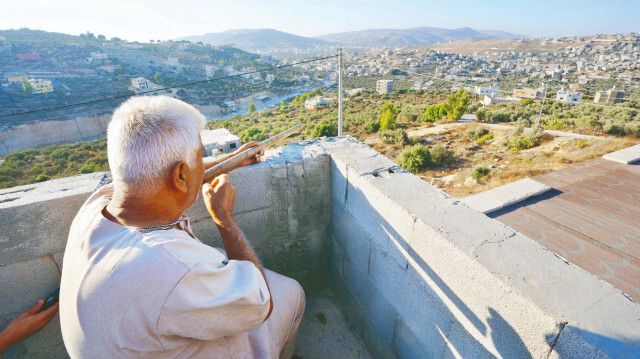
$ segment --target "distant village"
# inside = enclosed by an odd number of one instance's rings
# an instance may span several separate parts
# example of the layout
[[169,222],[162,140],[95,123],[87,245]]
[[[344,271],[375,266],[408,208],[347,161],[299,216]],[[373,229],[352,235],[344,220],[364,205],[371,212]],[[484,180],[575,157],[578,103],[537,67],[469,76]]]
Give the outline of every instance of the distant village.
[[[542,40],[541,45],[553,44],[556,50],[521,52],[492,50],[468,55],[453,54],[425,48],[419,49],[375,49],[368,52],[347,57],[344,76],[367,77],[383,76],[389,74],[407,74],[412,84],[411,90],[426,90],[434,85],[434,80],[442,80],[450,83],[452,93],[462,87],[478,96],[485,105],[532,99],[542,99],[548,87],[555,87],[555,100],[577,104],[582,102],[585,88],[603,80],[616,80],[623,84],[622,88],[613,86],[593,93],[588,99],[594,103],[613,104],[625,101],[628,97],[625,87],[637,89],[640,83],[640,35],[635,33],[620,35],[605,35],[586,37],[547,38]],[[380,93],[392,92],[394,88],[392,80],[379,81],[376,90]],[[335,70],[335,65],[328,63],[310,64],[306,68],[327,71]],[[497,82],[510,76],[518,80],[507,89],[501,89]]]

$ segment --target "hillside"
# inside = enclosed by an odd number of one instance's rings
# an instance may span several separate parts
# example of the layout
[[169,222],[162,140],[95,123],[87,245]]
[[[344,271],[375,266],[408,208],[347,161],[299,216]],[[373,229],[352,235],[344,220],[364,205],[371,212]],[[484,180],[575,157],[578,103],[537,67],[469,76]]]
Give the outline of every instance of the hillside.
[[[115,100],[57,110],[0,118],[0,129],[6,129],[20,124],[38,121],[61,120],[108,114],[123,101],[125,96],[134,95],[131,79],[142,77],[150,81],[150,88],[156,89],[232,75],[279,64],[274,59],[263,59],[258,55],[228,46],[216,47],[209,45],[172,41],[144,43],[132,42],[88,33],[78,36],[26,29],[0,31],[0,116],[114,97],[122,97]],[[276,76],[268,84],[265,74],[243,77],[233,77],[211,83],[204,83],[168,91],[168,95],[175,96],[192,104],[211,107],[213,112],[208,116],[217,116],[227,110],[224,106],[224,100],[236,99],[267,89],[276,95],[304,85],[293,78],[307,74],[300,69],[283,69],[272,73]],[[33,93],[20,82],[10,82],[6,75],[15,72],[23,73],[30,79],[42,79],[50,82],[54,91],[45,93]]]
[[240,49],[251,52],[265,53],[274,52],[280,52],[296,48],[299,49],[311,49],[320,47],[333,46],[330,42],[323,40],[300,36],[271,29],[242,29],[238,30],[233,30],[217,33],[212,33],[196,36],[189,36],[180,38],[177,40],[185,40],[193,42],[200,42],[217,46],[224,45],[232,45]]
[[493,38],[489,39],[464,39],[451,42],[441,43],[427,46],[428,48],[448,53],[464,54],[483,53],[487,51],[494,52],[508,52],[512,51],[517,52],[548,51],[553,51],[566,46],[566,44],[550,42],[538,39],[524,39],[502,38]]
[[316,37],[318,39],[329,41],[345,46],[364,47],[405,47],[420,46],[468,38],[493,38],[498,37],[521,38],[522,36],[499,31],[488,30],[486,31],[478,31],[467,27],[455,29],[449,29],[429,27],[418,27],[420,28],[398,29],[374,29],[350,32],[329,34]]

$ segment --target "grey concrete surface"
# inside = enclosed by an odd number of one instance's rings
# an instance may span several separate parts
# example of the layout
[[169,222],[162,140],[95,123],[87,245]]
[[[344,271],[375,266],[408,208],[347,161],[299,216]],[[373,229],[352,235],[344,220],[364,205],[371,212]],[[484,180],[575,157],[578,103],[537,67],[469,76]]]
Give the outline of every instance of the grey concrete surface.
[[[545,358],[550,354],[562,357],[590,357],[632,358],[640,355],[640,308],[614,288],[551,253],[534,241],[466,206],[407,172],[365,145],[349,138],[330,138],[296,143],[271,152],[266,163],[236,170],[229,175],[237,191],[236,218],[266,267],[298,279],[311,299],[329,284],[333,290],[350,330],[359,336],[372,357],[522,357]],[[97,179],[75,193],[72,188],[52,197],[33,196],[31,201],[17,199],[3,203],[0,219],[4,234],[0,234],[0,280],[5,288],[0,295],[0,325],[32,303],[24,298],[39,298],[47,294],[59,278],[59,270],[68,228],[78,208],[90,193]],[[30,342],[22,343],[13,350],[15,356],[52,357],[62,355],[55,328]],[[219,234],[199,199],[187,213],[194,221],[194,231],[206,244],[219,245]],[[52,188],[58,184],[51,180],[38,185]],[[0,192],[4,196],[16,194]]]
[[329,288],[325,288],[317,294],[307,299],[306,309],[299,329],[296,347],[294,354],[303,359],[345,358],[364,359],[372,358],[362,340],[352,332],[341,310],[336,298]]

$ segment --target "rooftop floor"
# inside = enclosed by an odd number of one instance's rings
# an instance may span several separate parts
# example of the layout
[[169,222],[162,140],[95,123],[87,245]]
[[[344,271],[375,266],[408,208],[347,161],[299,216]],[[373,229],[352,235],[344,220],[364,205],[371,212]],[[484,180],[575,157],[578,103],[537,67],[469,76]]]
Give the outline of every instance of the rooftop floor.
[[623,164],[603,159],[596,159],[571,167],[532,178],[551,187],[552,190],[489,214],[489,216],[507,225],[533,239],[570,262],[588,271],[603,280],[610,283],[636,301],[640,303],[640,163]]
[[372,358],[361,339],[352,331],[341,311],[337,299],[329,288],[324,288],[321,292],[308,298],[304,315],[300,325],[294,354],[303,359],[341,358],[368,359]]

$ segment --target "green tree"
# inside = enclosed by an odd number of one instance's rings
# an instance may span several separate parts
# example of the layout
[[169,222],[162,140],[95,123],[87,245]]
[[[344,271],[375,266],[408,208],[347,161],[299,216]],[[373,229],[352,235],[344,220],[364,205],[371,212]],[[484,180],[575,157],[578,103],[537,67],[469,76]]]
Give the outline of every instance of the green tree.
[[448,118],[454,120],[458,120],[467,112],[469,104],[469,99],[468,94],[465,89],[461,87],[455,94],[449,96],[444,104],[444,108],[446,111]]
[[248,110],[249,111],[249,115],[250,114],[256,111],[256,107],[254,103],[251,103]]
[[25,80],[22,84],[23,89],[24,93],[25,93],[29,95],[33,93],[33,87],[30,82],[26,81]]
[[163,81],[163,79],[160,73],[158,72],[156,72],[154,76],[154,82],[159,83],[157,84],[161,84]]
[[447,114],[444,104],[438,104],[440,105],[436,105],[428,107],[425,112],[425,117],[424,115],[425,120],[429,122],[433,122],[442,118]]
[[239,136],[242,141],[246,143],[248,142],[255,141],[261,141],[265,140],[267,136],[265,135],[261,129],[253,127],[245,130],[241,132]]
[[393,103],[387,103],[381,108],[380,117],[379,115],[380,123],[380,130],[391,130],[395,129],[395,117],[399,110],[395,108]]

